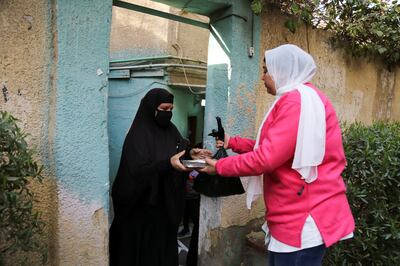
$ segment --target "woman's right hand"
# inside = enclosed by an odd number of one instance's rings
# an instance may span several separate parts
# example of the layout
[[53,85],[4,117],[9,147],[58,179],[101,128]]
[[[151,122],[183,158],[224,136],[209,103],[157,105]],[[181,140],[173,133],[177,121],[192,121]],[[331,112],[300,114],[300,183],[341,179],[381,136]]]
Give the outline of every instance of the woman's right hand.
[[230,137],[226,132],[224,137],[225,141],[220,140],[216,140],[216,148],[224,147],[226,149],[228,148]]
[[206,158],[210,158],[212,157],[212,153],[211,151],[206,149],[195,148],[190,150],[190,155],[192,159],[199,160]]
[[206,173],[210,175],[215,175],[216,173],[216,167],[217,160],[208,158],[205,159],[207,166],[198,170],[200,172]]
[[180,157],[184,156],[185,150],[182,151],[174,155],[170,158],[170,162],[173,168],[179,171],[190,171],[190,169],[186,168],[180,161]]

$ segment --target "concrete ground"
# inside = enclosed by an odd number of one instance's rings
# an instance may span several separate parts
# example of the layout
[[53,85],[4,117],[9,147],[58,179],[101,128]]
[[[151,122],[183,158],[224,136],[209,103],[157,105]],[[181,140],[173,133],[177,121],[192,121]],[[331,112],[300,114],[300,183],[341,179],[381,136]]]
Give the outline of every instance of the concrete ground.
[[179,266],[185,266],[186,264],[186,258],[188,251],[190,240],[190,236],[185,237],[180,239],[178,239],[178,243],[179,261]]
[[[241,264],[243,266],[269,266],[267,252],[264,245],[264,234],[261,232],[256,233],[252,232],[251,234],[247,235],[247,243],[243,261]],[[190,224],[190,233],[184,236],[177,239],[178,243],[179,262],[179,266],[186,266],[186,257],[188,252],[191,236],[190,234],[192,231],[192,224]],[[180,226],[178,232],[182,231],[182,226]]]
[[[179,262],[179,266],[185,266],[186,264],[186,258],[188,251],[191,237],[192,227],[192,223],[190,226],[190,233],[186,235],[183,237],[178,237],[177,242],[178,240],[178,246]],[[182,227],[180,226],[178,231],[179,233],[182,229]]]

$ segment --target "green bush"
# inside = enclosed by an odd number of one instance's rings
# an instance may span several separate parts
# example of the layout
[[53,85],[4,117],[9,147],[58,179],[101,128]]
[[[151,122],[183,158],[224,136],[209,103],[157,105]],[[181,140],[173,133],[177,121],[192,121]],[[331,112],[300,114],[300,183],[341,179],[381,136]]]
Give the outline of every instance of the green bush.
[[354,239],[343,241],[329,249],[324,264],[331,265],[400,265],[400,123],[377,123],[371,126],[365,126],[358,123],[345,127],[343,134],[345,151],[348,164],[343,174],[343,178],[347,184],[347,195],[354,215],[356,226]]
[[[27,135],[17,126],[17,119],[6,112],[0,112],[0,265],[4,264],[6,258],[13,254],[18,254],[18,261],[23,261],[24,257],[21,252],[39,252],[42,256],[44,262],[46,259],[46,253],[45,248],[40,242],[39,238],[43,231],[44,225],[40,218],[40,213],[33,209],[33,194],[29,187],[29,182],[33,180],[42,181],[41,168],[33,159],[34,151],[28,148],[26,140]],[[14,266],[17,260],[13,258]]]

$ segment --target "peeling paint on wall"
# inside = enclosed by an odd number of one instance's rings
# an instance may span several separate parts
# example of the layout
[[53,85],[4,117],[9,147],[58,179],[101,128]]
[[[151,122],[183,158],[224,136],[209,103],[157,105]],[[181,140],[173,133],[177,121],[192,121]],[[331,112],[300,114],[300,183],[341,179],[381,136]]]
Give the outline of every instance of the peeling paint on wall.
[[[228,16],[226,19],[212,23],[215,34],[210,36],[207,81],[206,107],[204,136],[216,127],[215,116],[220,116],[227,133],[231,135],[238,134],[242,136],[254,137],[256,113],[256,99],[259,76],[261,66],[258,60],[259,54],[260,21],[259,17],[255,16],[254,29],[251,28],[251,23],[244,23],[241,18]],[[244,196],[227,197],[216,199],[202,196],[201,200],[199,240],[200,265],[235,265],[240,258],[241,254],[232,250],[241,250],[243,246],[241,237],[236,233],[236,242],[225,241],[228,232],[220,228],[228,228],[234,224],[246,224],[251,218],[247,209],[237,202]],[[232,0],[232,9],[251,18],[251,9],[243,1]],[[247,52],[251,42],[252,30],[254,30],[255,52],[254,57],[250,58]],[[207,148],[214,147],[214,139],[205,136],[204,143]],[[225,246],[223,250],[218,248],[221,244]]]
[[22,17],[22,18],[26,25],[27,29],[27,30],[31,30],[34,24],[34,17],[33,17],[29,15],[25,15],[23,16]]
[[4,101],[5,102],[7,102],[9,99],[8,95],[8,91],[5,81],[2,85],[2,90]]
[[107,213],[104,209],[104,205],[102,201],[93,201],[89,204],[81,200],[79,195],[65,187],[59,186],[59,200],[60,204],[58,218],[58,227],[62,229],[58,232],[59,244],[59,261],[60,265],[108,265],[108,220]]
[[32,115],[33,111],[33,107],[31,101],[27,99],[26,95],[18,95],[18,93],[15,94],[11,92],[10,94],[6,87],[4,85],[3,90],[3,94],[4,98],[7,98],[7,102],[5,99],[4,107],[5,109],[13,114],[18,114],[18,119],[20,119],[22,123],[22,127],[25,128],[29,127],[28,125],[30,116]]
[[109,55],[109,32],[111,24],[112,1],[91,0],[89,1],[58,1],[56,6],[57,48],[56,86],[57,90],[54,98],[55,102],[54,133],[54,153],[55,165],[59,189],[58,194],[59,201],[58,232],[59,261],[61,265],[108,265],[108,254],[107,250],[108,240],[109,178],[109,159],[107,125],[107,109],[108,83],[107,76],[102,73],[108,73]]
[[[56,251],[57,238],[55,229],[57,220],[57,188],[54,180],[55,174],[50,165],[49,154],[52,148],[47,134],[48,124],[49,100],[47,96],[50,90],[49,74],[52,63],[51,56],[52,51],[51,46],[52,33],[49,29],[51,28],[51,2],[44,0],[31,0],[28,5],[25,0],[15,0],[13,1],[0,1],[0,106],[0,110],[9,112],[20,120],[19,125],[25,132],[29,133],[28,144],[38,152],[35,158],[39,164],[44,166],[43,174],[45,178],[43,183],[33,183],[32,185],[35,196],[34,208],[41,212],[43,220],[46,224],[43,242],[47,243],[49,248],[49,264],[57,264],[55,257],[57,256]],[[28,258],[32,265],[39,265],[39,258],[32,257]]]

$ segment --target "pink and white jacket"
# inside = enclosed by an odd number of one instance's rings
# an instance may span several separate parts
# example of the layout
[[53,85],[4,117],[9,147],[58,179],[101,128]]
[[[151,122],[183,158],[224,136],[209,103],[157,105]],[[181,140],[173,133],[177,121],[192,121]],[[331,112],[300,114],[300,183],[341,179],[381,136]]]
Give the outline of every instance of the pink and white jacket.
[[326,149],[324,159],[318,167],[318,180],[308,184],[302,179],[298,172],[292,169],[292,165],[296,143],[301,104],[300,93],[296,90],[283,94],[272,110],[268,118],[263,125],[260,136],[259,149],[253,150],[256,141],[239,137],[231,137],[229,141],[229,148],[240,155],[227,157],[219,160],[216,165],[216,172],[223,176],[253,176],[263,174],[264,199],[267,212],[265,216],[271,235],[278,240],[290,246],[301,247],[301,234],[303,226],[308,215],[312,216],[318,228],[327,247],[354,231],[355,223],[345,194],[346,188],[341,175],[346,163],[342,142],[341,132],[336,114],[333,107],[325,95],[308,82],[306,85],[317,92],[325,106],[326,116]]

